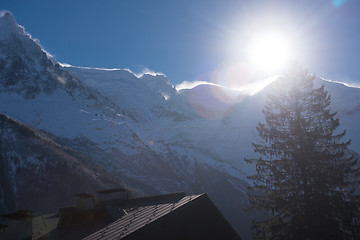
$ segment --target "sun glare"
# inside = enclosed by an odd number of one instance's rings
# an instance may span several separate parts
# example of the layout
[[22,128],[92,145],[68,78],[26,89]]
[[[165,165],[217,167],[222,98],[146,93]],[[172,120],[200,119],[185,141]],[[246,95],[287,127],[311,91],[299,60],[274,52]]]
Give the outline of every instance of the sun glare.
[[250,64],[254,66],[257,69],[263,71],[276,71],[280,70],[288,64],[293,54],[291,45],[289,37],[284,34],[279,33],[274,31],[274,32],[269,31],[264,33],[258,34],[254,36],[248,47],[247,52]]

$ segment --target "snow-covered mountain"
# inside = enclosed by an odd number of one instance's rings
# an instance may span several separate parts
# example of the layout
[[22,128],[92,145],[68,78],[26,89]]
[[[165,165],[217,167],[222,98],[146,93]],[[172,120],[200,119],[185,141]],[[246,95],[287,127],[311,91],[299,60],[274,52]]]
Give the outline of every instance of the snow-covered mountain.
[[33,209],[36,213],[45,212],[52,212],[57,211],[59,206],[73,205],[73,194],[80,192],[87,191],[91,192],[111,186],[124,186],[120,178],[112,174],[103,167],[78,152],[57,143],[54,137],[26,124],[10,118],[0,113],[0,213],[9,212],[13,212],[19,209]]
[[[254,170],[244,162],[242,158],[253,156],[251,142],[257,141],[256,124],[263,119],[261,112],[266,100],[266,93],[271,90],[271,85],[254,95],[242,95],[233,90],[214,85],[200,85],[192,89],[177,91],[163,74],[154,75],[146,74],[140,77],[127,70],[111,70],[63,66],[59,64],[18,24],[10,13],[3,12],[0,16],[0,112],[48,133],[55,137],[57,142],[72,148],[81,153],[124,181],[126,185],[147,193],[186,191],[190,193],[207,192],[243,238],[249,237],[250,218],[242,210],[247,204],[247,176]],[[353,139],[351,149],[360,152],[360,128],[357,124],[360,119],[360,89],[348,87],[318,78],[316,84],[325,84],[326,88],[332,96],[332,107],[339,113],[341,128],[348,130],[348,136]],[[7,175],[12,176],[11,170]]]

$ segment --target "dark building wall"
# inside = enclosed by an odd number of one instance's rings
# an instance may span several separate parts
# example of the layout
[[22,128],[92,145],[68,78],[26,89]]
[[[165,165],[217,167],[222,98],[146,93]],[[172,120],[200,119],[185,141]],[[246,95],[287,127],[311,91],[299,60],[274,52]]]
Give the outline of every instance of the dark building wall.
[[153,239],[215,239],[230,239],[239,240],[241,239],[231,226],[211,201],[208,196],[204,194],[204,195],[177,209],[172,212],[125,237],[126,240]]

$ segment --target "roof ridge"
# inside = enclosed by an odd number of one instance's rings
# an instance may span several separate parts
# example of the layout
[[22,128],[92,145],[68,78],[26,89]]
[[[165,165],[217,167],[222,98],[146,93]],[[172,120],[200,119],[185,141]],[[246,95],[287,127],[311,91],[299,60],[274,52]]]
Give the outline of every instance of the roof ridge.
[[177,197],[182,198],[186,196],[186,193],[184,192],[173,192],[175,193],[162,194],[146,196],[141,197],[131,198],[128,200],[158,200],[166,198]]

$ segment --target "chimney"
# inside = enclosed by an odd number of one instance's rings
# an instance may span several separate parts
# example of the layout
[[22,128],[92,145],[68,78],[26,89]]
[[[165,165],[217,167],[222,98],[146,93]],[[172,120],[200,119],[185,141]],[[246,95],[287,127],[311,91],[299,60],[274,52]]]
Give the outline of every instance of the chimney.
[[87,210],[91,210],[94,209],[96,203],[95,196],[85,193],[77,193],[79,194],[75,194],[76,198],[76,210],[81,211]]
[[129,191],[127,189],[121,188],[114,188],[116,189],[112,189],[100,191],[96,192],[98,193],[98,200],[102,202],[115,201],[119,201],[128,200],[130,195]]

